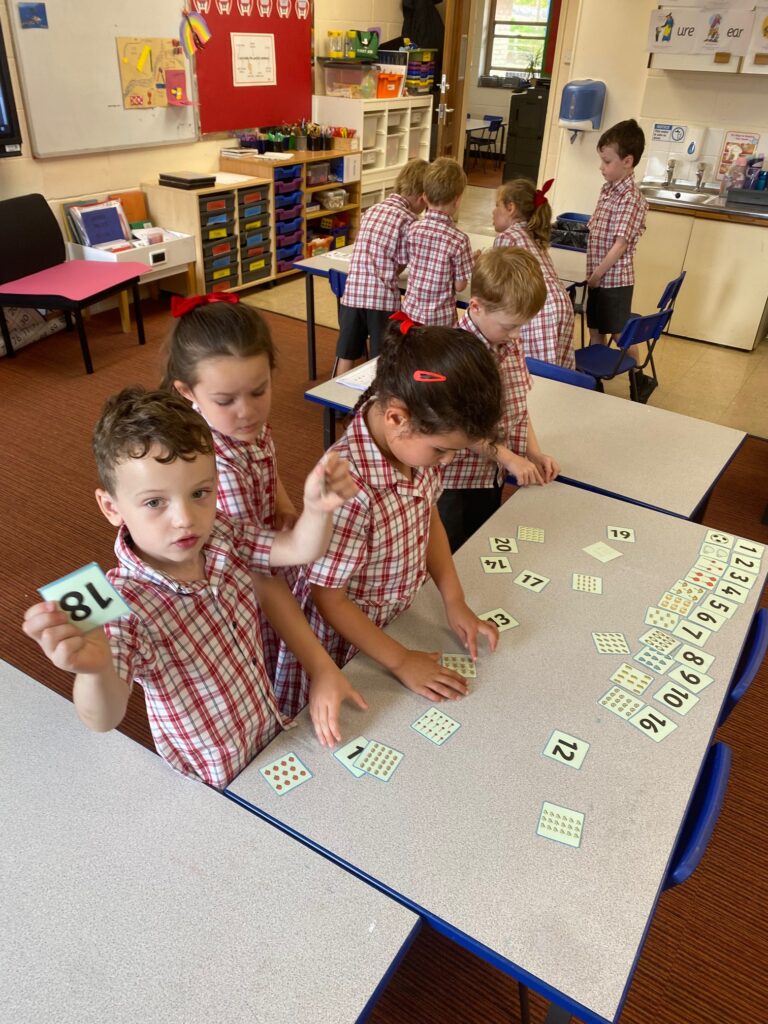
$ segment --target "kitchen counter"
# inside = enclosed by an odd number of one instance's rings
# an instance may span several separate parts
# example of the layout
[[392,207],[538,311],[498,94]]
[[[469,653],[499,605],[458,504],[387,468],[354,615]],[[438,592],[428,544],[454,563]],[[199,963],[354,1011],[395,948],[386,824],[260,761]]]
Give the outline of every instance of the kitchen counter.
[[[650,209],[666,213],[681,214],[695,218],[715,220],[741,224],[749,224],[757,226],[768,226],[768,205],[755,205],[736,203],[727,203],[724,198],[712,195],[712,202],[702,205],[693,205],[687,202],[670,199],[662,199],[645,195]],[[688,194],[683,190],[683,194]]]

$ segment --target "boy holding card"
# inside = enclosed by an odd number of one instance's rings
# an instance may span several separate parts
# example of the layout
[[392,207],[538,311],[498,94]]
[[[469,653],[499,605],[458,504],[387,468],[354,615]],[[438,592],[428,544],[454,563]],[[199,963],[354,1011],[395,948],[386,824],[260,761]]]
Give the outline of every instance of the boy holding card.
[[484,441],[458,454],[451,464],[445,468],[443,478],[444,491],[437,504],[453,552],[500,507],[504,481],[507,474],[514,474],[518,485],[545,484],[557,477],[560,468],[554,459],[541,451],[527,409],[527,393],[531,385],[520,338],[521,330],[543,307],[546,297],[546,285],[537,260],[518,247],[499,247],[478,254],[472,274],[470,303],[460,322],[460,327],[478,337],[495,357],[502,383],[502,417],[498,425],[498,439],[495,443]]
[[[128,606],[128,614],[93,630],[78,598],[87,591],[102,608],[109,599],[85,582],[59,606],[50,600],[28,609],[23,627],[56,666],[75,674],[73,699],[78,713],[89,729],[105,732],[118,726],[125,715],[132,683],[137,680],[144,689],[150,724],[158,753],[179,771],[222,789],[285,725],[264,666],[256,595],[272,583],[271,568],[309,561],[326,551],[331,529],[330,514],[356,492],[346,465],[337,458],[316,467],[306,482],[304,512],[291,532],[277,534],[217,515],[214,448],[209,426],[180,396],[132,387],[109,400],[94,431],[93,446],[102,487],[95,494],[104,516],[119,529],[115,547],[120,567],[109,572],[110,581]],[[338,703],[347,697],[366,707],[315,638],[294,601],[292,608],[278,610],[272,623],[310,675],[310,708],[318,739],[329,746],[340,739],[337,716]]]

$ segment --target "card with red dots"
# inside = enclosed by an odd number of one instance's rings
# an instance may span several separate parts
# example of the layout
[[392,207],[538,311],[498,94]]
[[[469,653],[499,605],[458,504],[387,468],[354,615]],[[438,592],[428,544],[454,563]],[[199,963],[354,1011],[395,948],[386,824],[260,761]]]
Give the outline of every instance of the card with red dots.
[[278,795],[282,795],[296,788],[313,777],[311,772],[294,753],[290,752],[258,770],[271,787]]

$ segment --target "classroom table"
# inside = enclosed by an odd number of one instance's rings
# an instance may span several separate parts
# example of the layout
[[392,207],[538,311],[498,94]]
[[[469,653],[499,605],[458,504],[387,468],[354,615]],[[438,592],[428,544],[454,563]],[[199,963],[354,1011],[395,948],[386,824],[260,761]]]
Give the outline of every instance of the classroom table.
[[92,734],[79,722],[71,702],[0,661],[2,850],[3,926],[0,938],[0,996],[3,1017],[14,1024],[66,1021],[81,1024],[208,1024],[214,1020],[233,1024],[355,1021],[364,1016],[389,972],[419,925],[415,915],[234,805],[224,795],[174,772],[158,757],[119,733]]
[[[316,364],[316,336],[314,282],[315,277],[328,279],[331,268],[347,275],[354,245],[348,245],[324,254],[297,261],[292,265],[305,274],[305,289],[307,322],[307,357],[308,375],[311,380],[317,379]],[[572,250],[550,248],[549,253],[559,277],[566,284],[582,281],[586,276],[586,255]],[[491,247],[496,234],[490,228],[488,233],[468,233],[473,252]],[[464,308],[468,305],[470,290],[468,286],[457,295],[457,306]],[[407,268],[400,277],[401,291],[405,290],[407,282]]]
[[[559,480],[684,518],[700,519],[713,488],[745,440],[745,432],[534,375],[527,406],[542,450],[556,457],[561,468]],[[361,393],[338,382],[342,378],[333,378],[305,392],[305,398],[323,406],[323,442],[326,449],[334,442],[337,417],[350,413]]]
[[[342,708],[343,743],[361,736],[393,747],[404,755],[390,780],[354,776],[315,740],[306,712],[229,785],[229,794],[426,917],[433,926],[551,1000],[549,1021],[566,1020],[571,1012],[588,1024],[614,1022],[621,1011],[687,807],[766,576],[766,557],[731,618],[705,642],[704,655],[715,659],[701,679],[698,695],[675,681],[694,707],[683,717],[656,698],[671,676],[653,673],[641,701],[655,717],[676,727],[661,741],[597,703],[614,685],[614,675],[640,651],[649,607],[691,570],[709,533],[705,527],[555,482],[548,487],[519,490],[454,557],[469,605],[479,613],[499,609],[520,624],[501,633],[496,654],[481,653],[469,697],[438,706],[461,726],[442,746],[435,746],[411,726],[432,705],[400,685],[365,655],[357,655],[344,672],[369,703],[369,712]],[[436,588],[429,582],[387,631],[408,647],[459,653],[461,648],[447,627]],[[315,777],[283,798],[275,796],[258,772],[262,764],[294,751]],[[585,815],[578,849],[536,834],[544,801]],[[544,529],[544,542],[517,540],[518,552],[507,555],[512,573],[484,574],[480,559],[491,554],[490,537],[515,538],[522,527]],[[544,753],[560,730],[589,748],[578,770]],[[592,632],[623,633],[631,653],[599,654]],[[621,553],[611,561],[599,562],[581,550],[600,541]],[[572,590],[573,573],[601,578],[602,593]],[[523,577],[550,581],[536,593],[512,582]],[[680,620],[690,630],[698,633],[698,623]]]

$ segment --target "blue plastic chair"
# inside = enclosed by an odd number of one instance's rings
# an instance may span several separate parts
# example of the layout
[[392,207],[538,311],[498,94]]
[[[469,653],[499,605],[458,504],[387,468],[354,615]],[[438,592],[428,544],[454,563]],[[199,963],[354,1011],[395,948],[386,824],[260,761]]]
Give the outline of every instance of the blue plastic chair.
[[[603,391],[603,381],[612,379],[623,373],[629,373],[630,389],[630,396],[633,401],[639,401],[640,397],[637,392],[635,377],[630,371],[644,368],[652,358],[653,349],[658,339],[668,323],[671,316],[670,309],[643,316],[631,316],[625,325],[618,339],[616,348],[609,345],[595,344],[576,350],[575,354],[577,370],[595,377],[597,390]],[[646,343],[648,350],[644,361],[638,364],[626,351],[630,346]]]
[[722,807],[732,762],[732,752],[729,746],[721,741],[710,747],[692,800],[687,812],[683,827],[674,850],[663,886],[664,890],[675,887],[688,879],[702,860]]
[[668,310],[672,313],[674,305],[687,272],[683,271],[677,278],[671,281],[666,285],[658,304],[658,309],[662,311]]
[[468,147],[469,155],[475,158],[475,164],[478,158],[490,155],[495,159],[503,154],[503,117],[499,115],[484,115],[483,120],[487,122],[488,127],[479,131],[469,132]]
[[753,618],[740,658],[733,675],[718,722],[718,728],[724,724],[738,702],[743,697],[756,675],[768,651],[768,609],[762,607]]
[[556,364],[552,364],[532,357],[525,357],[528,370],[531,374],[592,390],[596,389],[597,383],[594,377],[586,373],[566,368]]

